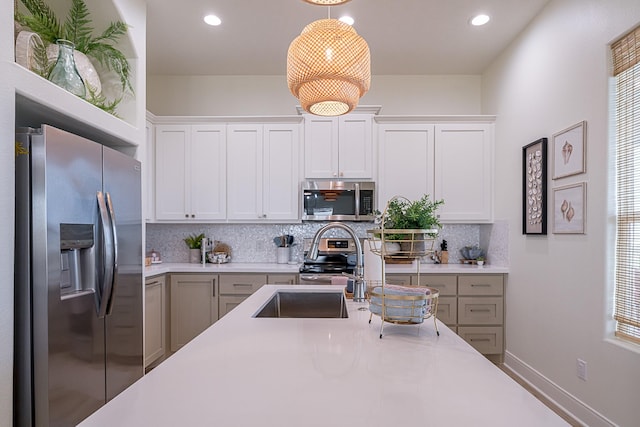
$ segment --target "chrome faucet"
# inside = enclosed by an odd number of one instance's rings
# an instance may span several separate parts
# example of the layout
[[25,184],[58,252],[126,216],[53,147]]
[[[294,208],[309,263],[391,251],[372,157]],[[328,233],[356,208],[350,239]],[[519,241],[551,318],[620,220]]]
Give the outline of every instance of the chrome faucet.
[[312,260],[316,260],[318,256],[320,239],[326,231],[336,228],[346,231],[352,238],[356,247],[356,264],[353,276],[345,273],[342,274],[350,277],[354,280],[353,295],[353,300],[356,302],[365,302],[365,292],[366,286],[363,275],[363,257],[362,246],[358,237],[352,228],[340,222],[332,222],[325,225],[317,231],[312,240],[310,249],[307,255],[307,259]]

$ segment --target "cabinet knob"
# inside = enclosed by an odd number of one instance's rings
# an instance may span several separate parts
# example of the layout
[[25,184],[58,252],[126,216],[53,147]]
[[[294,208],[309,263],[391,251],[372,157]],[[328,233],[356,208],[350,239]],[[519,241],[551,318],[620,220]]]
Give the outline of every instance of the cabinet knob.
[[185,214],[185,218],[189,218],[189,215],[187,214]]
[[191,214],[191,218],[195,218],[195,214]]

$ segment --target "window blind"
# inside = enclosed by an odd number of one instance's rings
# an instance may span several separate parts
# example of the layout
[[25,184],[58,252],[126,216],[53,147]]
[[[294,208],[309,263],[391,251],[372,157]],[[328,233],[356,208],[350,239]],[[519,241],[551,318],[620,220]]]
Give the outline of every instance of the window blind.
[[640,26],[611,45],[615,80],[616,168],[616,194],[617,198],[616,223],[615,307],[614,317],[617,322],[616,336],[640,343]]

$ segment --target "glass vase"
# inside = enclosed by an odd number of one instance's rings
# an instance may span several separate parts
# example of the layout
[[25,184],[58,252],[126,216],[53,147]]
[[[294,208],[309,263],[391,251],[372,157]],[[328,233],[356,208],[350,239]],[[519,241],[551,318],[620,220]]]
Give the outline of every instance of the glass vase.
[[48,77],[48,80],[70,92],[84,99],[86,95],[85,85],[76,67],[74,56],[75,44],[67,40],[60,39],[56,41],[58,48],[58,55],[57,60],[53,68]]

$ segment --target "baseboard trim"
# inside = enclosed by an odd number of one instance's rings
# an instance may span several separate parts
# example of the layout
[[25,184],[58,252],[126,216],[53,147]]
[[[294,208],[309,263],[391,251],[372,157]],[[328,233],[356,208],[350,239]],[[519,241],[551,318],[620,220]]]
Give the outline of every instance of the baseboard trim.
[[558,407],[585,426],[594,427],[611,427],[616,425],[604,416],[569,393],[537,371],[532,367],[508,351],[505,351],[504,366],[515,375],[524,381]]

